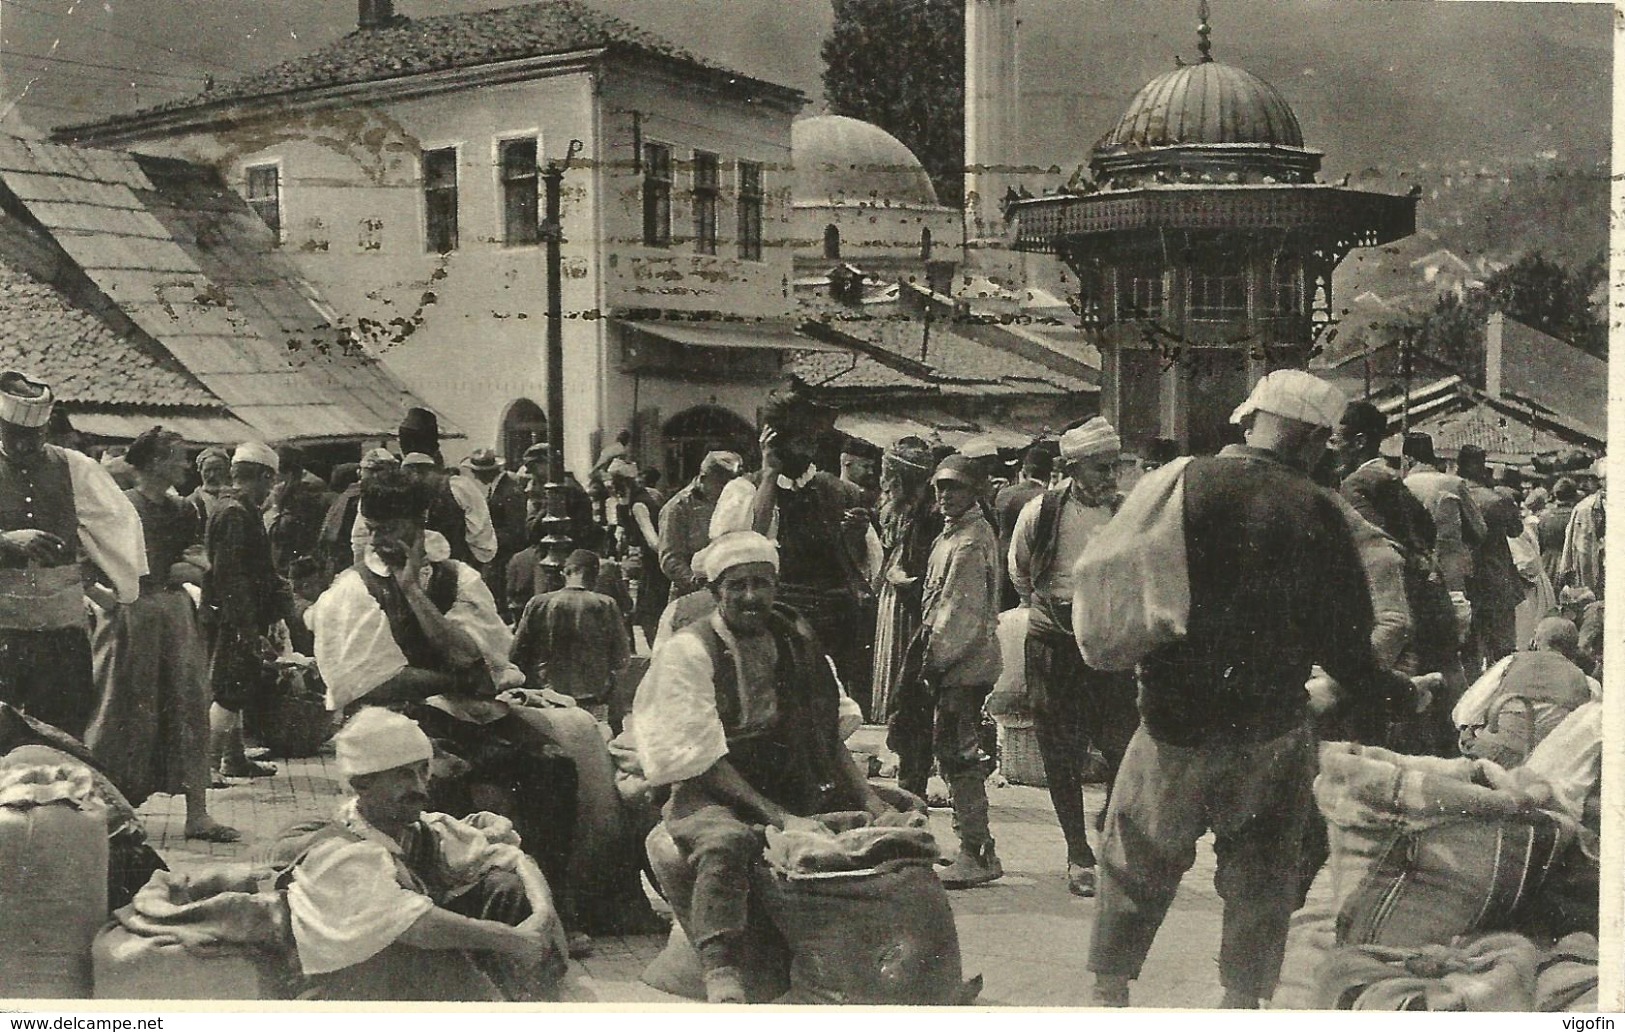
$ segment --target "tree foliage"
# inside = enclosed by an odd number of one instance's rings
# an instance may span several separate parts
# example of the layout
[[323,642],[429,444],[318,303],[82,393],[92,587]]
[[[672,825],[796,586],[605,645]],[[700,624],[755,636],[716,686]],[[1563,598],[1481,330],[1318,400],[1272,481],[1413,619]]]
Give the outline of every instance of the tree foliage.
[[1410,339],[1419,363],[1458,373],[1481,386],[1484,373],[1484,325],[1489,314],[1495,310],[1606,360],[1608,340],[1606,305],[1594,304],[1592,300],[1607,279],[1606,259],[1601,253],[1577,269],[1570,269],[1534,251],[1488,277],[1482,286],[1470,289],[1464,295],[1442,294],[1430,309],[1404,317],[1387,327],[1389,337]]
[[826,100],[832,113],[871,122],[898,138],[919,158],[928,173],[941,203],[958,207],[963,197],[965,25],[962,0],[833,0],[834,27],[821,52],[825,65],[823,81]]

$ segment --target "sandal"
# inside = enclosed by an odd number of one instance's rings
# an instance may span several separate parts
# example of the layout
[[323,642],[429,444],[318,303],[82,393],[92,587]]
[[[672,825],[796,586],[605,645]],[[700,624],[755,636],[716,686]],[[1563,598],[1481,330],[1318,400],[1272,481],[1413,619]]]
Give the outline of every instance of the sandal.
[[209,824],[201,828],[195,829],[188,827],[184,832],[184,838],[188,840],[216,843],[231,843],[241,841],[242,835],[237,829],[211,820]]
[[240,764],[231,762],[223,762],[219,772],[221,776],[229,778],[253,778],[274,776],[278,770],[275,764],[258,763],[245,758]]

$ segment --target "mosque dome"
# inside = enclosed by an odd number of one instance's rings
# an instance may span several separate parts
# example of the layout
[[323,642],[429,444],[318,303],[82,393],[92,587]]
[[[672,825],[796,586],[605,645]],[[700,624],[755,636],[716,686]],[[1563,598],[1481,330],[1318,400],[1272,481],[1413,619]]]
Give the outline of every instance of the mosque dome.
[[796,205],[846,204],[938,206],[938,199],[928,174],[918,158],[898,139],[873,124],[844,116],[828,115],[804,118],[792,123],[792,159],[795,171],[793,201]]

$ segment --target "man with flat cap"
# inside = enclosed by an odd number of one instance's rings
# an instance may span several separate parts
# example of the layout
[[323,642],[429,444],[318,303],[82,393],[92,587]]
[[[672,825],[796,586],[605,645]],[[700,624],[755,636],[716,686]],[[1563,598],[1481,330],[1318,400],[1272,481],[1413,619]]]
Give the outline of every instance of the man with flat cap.
[[705,456],[696,477],[668,500],[659,513],[659,561],[671,584],[671,596],[675,598],[700,589],[701,581],[691,566],[694,555],[709,544],[711,518],[724,488],[741,472],[743,461],[739,455],[725,451],[712,451]]
[[0,372],[0,700],[76,737],[82,737],[98,703],[85,598],[107,613],[140,597],[140,579],[148,570],[140,516],[107,471],[90,457],[46,442],[55,397],[49,387],[15,371]]
[[301,998],[330,1001],[436,1001],[531,1002],[555,999],[557,982],[565,967],[566,944],[550,888],[506,818],[483,811],[462,819],[426,811],[432,742],[413,719],[381,707],[359,709],[334,739],[340,773],[355,796],[341,804],[332,821],[298,844],[299,853],[278,879],[286,891],[292,934],[305,984]]
[[960,844],[958,857],[938,875],[946,889],[964,888],[997,880],[1004,873],[991,836],[985,780],[991,771],[991,761],[981,748],[982,707],[1003,666],[998,639],[998,548],[996,538],[978,503],[985,482],[973,459],[952,454],[940,462],[931,479],[944,524],[932,548],[923,580],[920,686],[927,690],[933,748],[940,773],[948,785]]
[[1106,762],[1108,802],[1115,773],[1136,724],[1132,678],[1095,669],[1084,662],[1072,634],[1073,567],[1091,539],[1112,519],[1120,500],[1116,479],[1121,443],[1117,430],[1104,417],[1095,417],[1064,432],[1059,449],[1066,480],[1029,501],[1016,520],[1008,555],[1008,570],[1018,596],[1030,609],[1024,671],[1032,700],[1034,726],[1051,798],[1066,844],[1068,891],[1085,898],[1094,895],[1097,878],[1095,853],[1088,840],[1083,785],[1092,744]]
[[1371,647],[1372,607],[1367,580],[1344,511],[1307,473],[1321,458],[1346,404],[1336,388],[1303,371],[1283,370],[1267,374],[1232,416],[1248,443],[1226,446],[1218,455],[1176,461],[1143,477],[1108,525],[1091,539],[1074,571],[1074,629],[1085,662],[1109,670],[1138,669],[1140,725],[1125,753],[1106,819],[1099,900],[1088,961],[1100,1005],[1123,1006],[1204,832],[1213,830],[1218,861],[1215,883],[1224,904],[1219,966],[1225,1007],[1252,1008],[1273,995],[1279,978],[1290,916],[1298,903],[1297,869],[1318,762],[1306,685],[1315,662],[1335,678],[1350,709],[1345,719],[1365,718],[1378,729],[1413,702],[1413,684],[1379,666]]
[[271,544],[260,514],[276,482],[279,466],[278,454],[262,442],[245,442],[234,451],[231,473],[232,487],[221,494],[204,533],[208,567],[202,578],[200,617],[208,633],[210,682],[213,702],[210,711],[210,768],[222,777],[262,777],[276,774],[275,766],[248,759],[243,740],[243,709],[260,698],[268,685],[264,659],[273,654],[267,638],[276,622],[296,618],[291,589],[275,570]]
[[668,832],[696,873],[690,929],[703,969],[709,1003],[745,1003],[740,965],[749,894],[749,869],[763,854],[762,828],[819,830],[810,814],[862,810],[878,816],[891,811],[852,761],[839,735],[839,689],[823,651],[807,622],[791,610],[775,606],[780,550],[764,535],[748,530],[720,534],[706,549],[705,574],[717,602],[717,612],[675,633],[657,652],[634,700],[634,739],[649,785],[672,787],[663,817]]

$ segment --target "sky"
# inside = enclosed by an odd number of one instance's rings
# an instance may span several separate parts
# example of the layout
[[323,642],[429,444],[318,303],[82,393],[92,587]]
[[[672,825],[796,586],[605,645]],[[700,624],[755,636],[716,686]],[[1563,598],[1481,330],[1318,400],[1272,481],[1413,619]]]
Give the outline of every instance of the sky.
[[[1281,90],[1300,118],[1308,145],[1326,152],[1327,175],[1513,161],[1556,161],[1564,166],[1592,168],[1607,160],[1611,119],[1611,8],[1607,4],[1472,2],[1437,0],[1212,0],[1214,57],[1258,74]],[[224,80],[313,50],[354,28],[355,0],[0,0],[0,96],[38,128],[92,120],[199,92],[207,75]],[[1021,163],[1075,167],[1148,79],[1196,56],[1195,0],[1022,0],[1019,44]],[[809,115],[822,111],[819,47],[833,20],[828,0],[587,0],[717,63],[807,92]],[[397,13],[416,16],[510,5],[513,0],[396,0]]]

